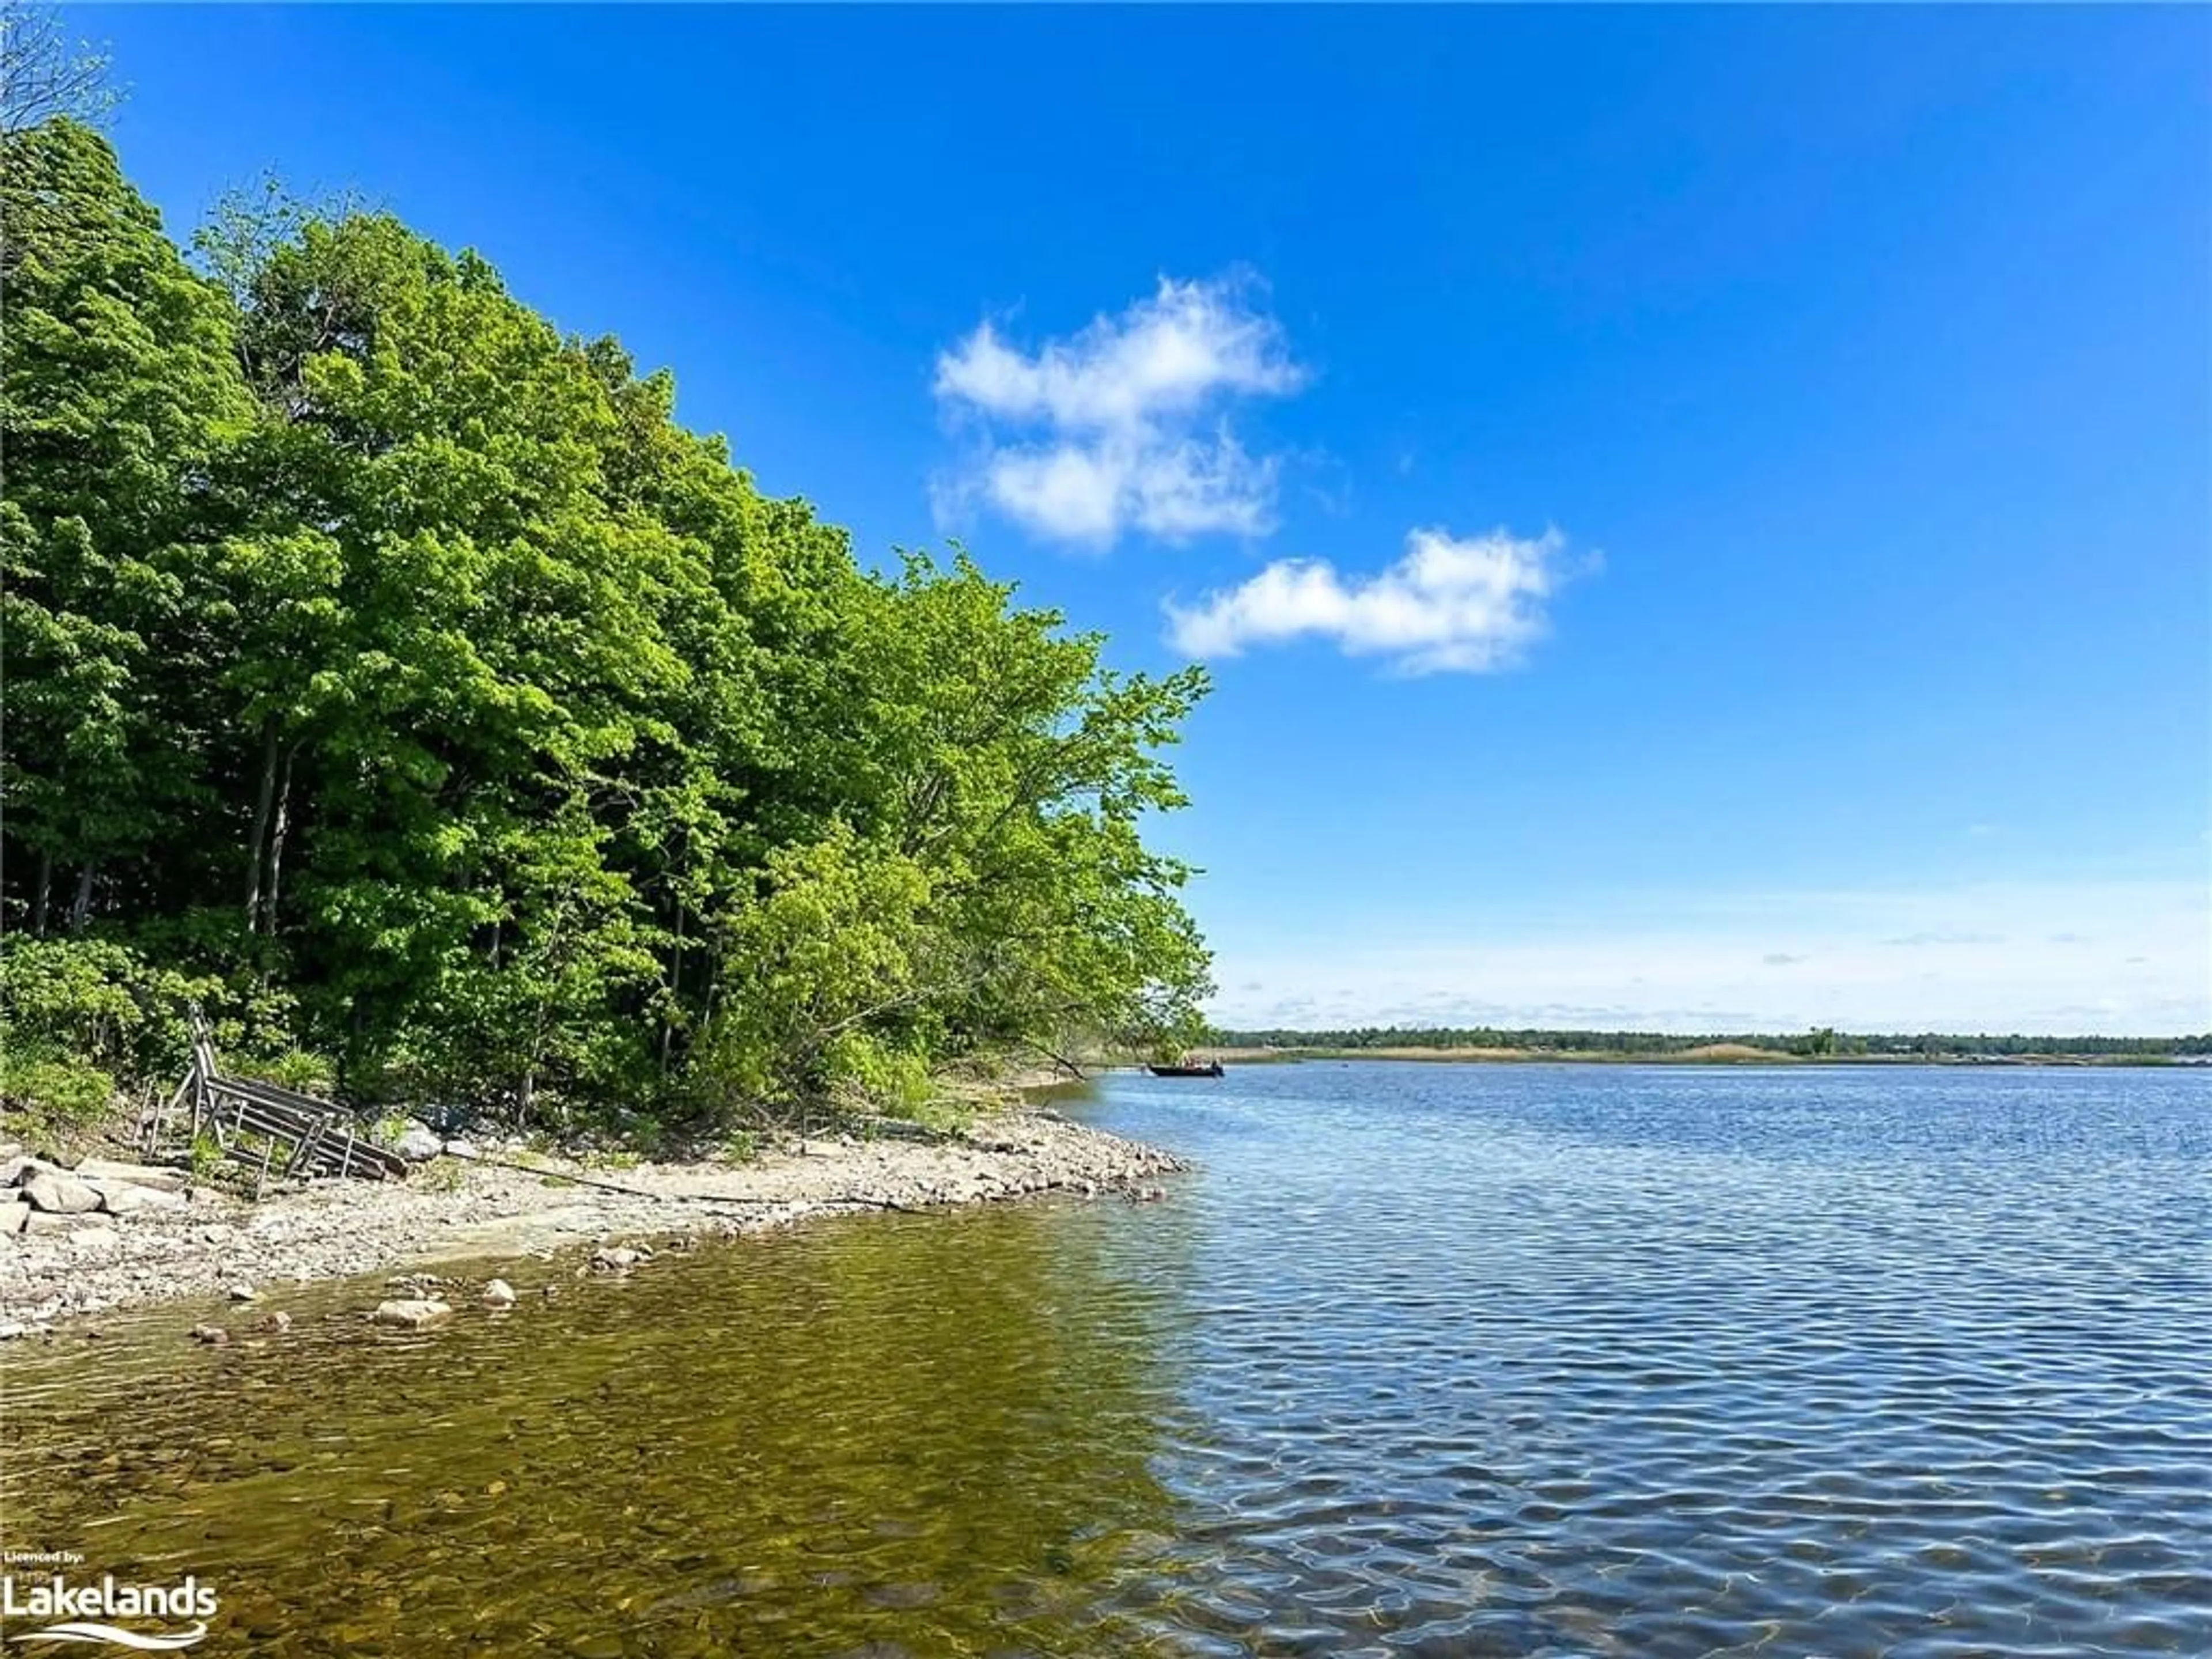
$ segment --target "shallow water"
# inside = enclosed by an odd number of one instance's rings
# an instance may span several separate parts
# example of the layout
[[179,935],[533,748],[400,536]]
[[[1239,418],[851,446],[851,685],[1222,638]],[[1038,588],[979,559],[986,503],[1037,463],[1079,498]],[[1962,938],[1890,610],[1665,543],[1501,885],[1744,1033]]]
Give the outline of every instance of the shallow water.
[[81,1550],[88,1573],[167,1581],[192,1571],[222,1598],[204,1654],[1274,1654],[1934,1656],[2212,1652],[2212,1076],[2152,1071],[1772,1070],[1315,1064],[1237,1071],[1220,1083],[1115,1078],[1077,1112],[1200,1159],[1164,1204],[1057,1204],[838,1222],[661,1261],[627,1282],[558,1280],[560,1296],[422,1335],[368,1334],[353,1317],[376,1285],[281,1297],[301,1321],[283,1340],[207,1352],[182,1344],[177,1310],[4,1357],[5,1547]]

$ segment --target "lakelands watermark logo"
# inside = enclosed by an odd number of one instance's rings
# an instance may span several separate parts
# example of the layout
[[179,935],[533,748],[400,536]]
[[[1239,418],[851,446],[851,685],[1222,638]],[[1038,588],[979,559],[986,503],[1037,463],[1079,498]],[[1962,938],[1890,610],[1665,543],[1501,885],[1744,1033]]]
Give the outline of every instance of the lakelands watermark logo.
[[[190,1575],[173,1584],[149,1585],[118,1581],[110,1573],[94,1582],[74,1582],[60,1569],[82,1566],[83,1557],[72,1552],[8,1552],[0,1559],[9,1570],[0,1576],[0,1629],[9,1646],[18,1643],[107,1644],[148,1652],[188,1649],[204,1638],[219,1605],[215,1590]],[[27,1630],[17,1627],[16,1620],[35,1621],[40,1627]],[[135,1626],[163,1620],[167,1627],[149,1630]],[[49,1570],[33,1573],[16,1571],[21,1566]],[[112,1621],[132,1620],[129,1627]]]

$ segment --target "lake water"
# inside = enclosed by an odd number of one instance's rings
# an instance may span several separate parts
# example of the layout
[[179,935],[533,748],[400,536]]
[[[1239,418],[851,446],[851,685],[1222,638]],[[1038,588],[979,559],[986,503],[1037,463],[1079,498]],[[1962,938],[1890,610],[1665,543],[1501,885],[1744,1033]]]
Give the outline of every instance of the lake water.
[[660,1261],[627,1282],[562,1282],[561,1297],[423,1335],[362,1334],[369,1285],[300,1293],[301,1326],[280,1342],[201,1352],[180,1342],[178,1310],[5,1356],[5,1546],[82,1551],[88,1572],[211,1583],[222,1599],[204,1654],[1002,1655],[1876,1656],[2212,1654],[2212,1076],[2161,1071],[1664,1068],[1312,1064],[1238,1070],[1219,1083],[1115,1077],[1070,1111],[1196,1158],[1164,1204],[1062,1203],[835,1223]]

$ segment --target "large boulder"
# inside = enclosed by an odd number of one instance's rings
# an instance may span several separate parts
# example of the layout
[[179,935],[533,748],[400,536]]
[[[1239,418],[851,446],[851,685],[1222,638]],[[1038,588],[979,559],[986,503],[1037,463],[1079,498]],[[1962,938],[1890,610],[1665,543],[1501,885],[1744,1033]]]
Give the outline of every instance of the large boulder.
[[42,1170],[24,1180],[20,1189],[24,1198],[40,1212],[60,1215],[86,1214],[100,1208],[101,1199],[99,1191],[75,1176],[56,1170]]
[[441,1138],[426,1126],[411,1122],[398,1139],[393,1149],[404,1158],[411,1163],[425,1162],[440,1155],[444,1151],[444,1143]]
[[386,1300],[377,1307],[371,1316],[374,1322],[407,1329],[423,1329],[452,1318],[453,1309],[443,1301],[428,1298]]
[[125,1182],[140,1187],[180,1194],[192,1179],[188,1172],[180,1169],[92,1158],[87,1158],[75,1169],[75,1176],[97,1187],[104,1182]]
[[102,1208],[108,1213],[120,1216],[151,1209],[174,1209],[185,1207],[187,1202],[182,1193],[119,1180],[99,1179],[86,1182],[100,1194]]

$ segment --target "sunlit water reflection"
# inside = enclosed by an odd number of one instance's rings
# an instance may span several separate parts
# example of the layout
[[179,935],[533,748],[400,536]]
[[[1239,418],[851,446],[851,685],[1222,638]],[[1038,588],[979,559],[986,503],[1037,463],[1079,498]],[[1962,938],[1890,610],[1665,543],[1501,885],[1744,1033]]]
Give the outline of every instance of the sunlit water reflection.
[[82,1550],[90,1571],[213,1582],[223,1598],[207,1654],[1262,1654],[1942,1656],[2212,1651],[2212,1076],[2160,1073],[1328,1066],[1240,1070],[1219,1083],[1115,1078],[1080,1112],[1200,1159],[1164,1205],[1060,1204],[833,1224],[659,1262],[630,1281],[591,1281],[426,1335],[370,1334],[352,1317],[374,1285],[301,1292],[290,1336],[211,1352],[184,1346],[177,1310],[4,1358],[6,1547]]

